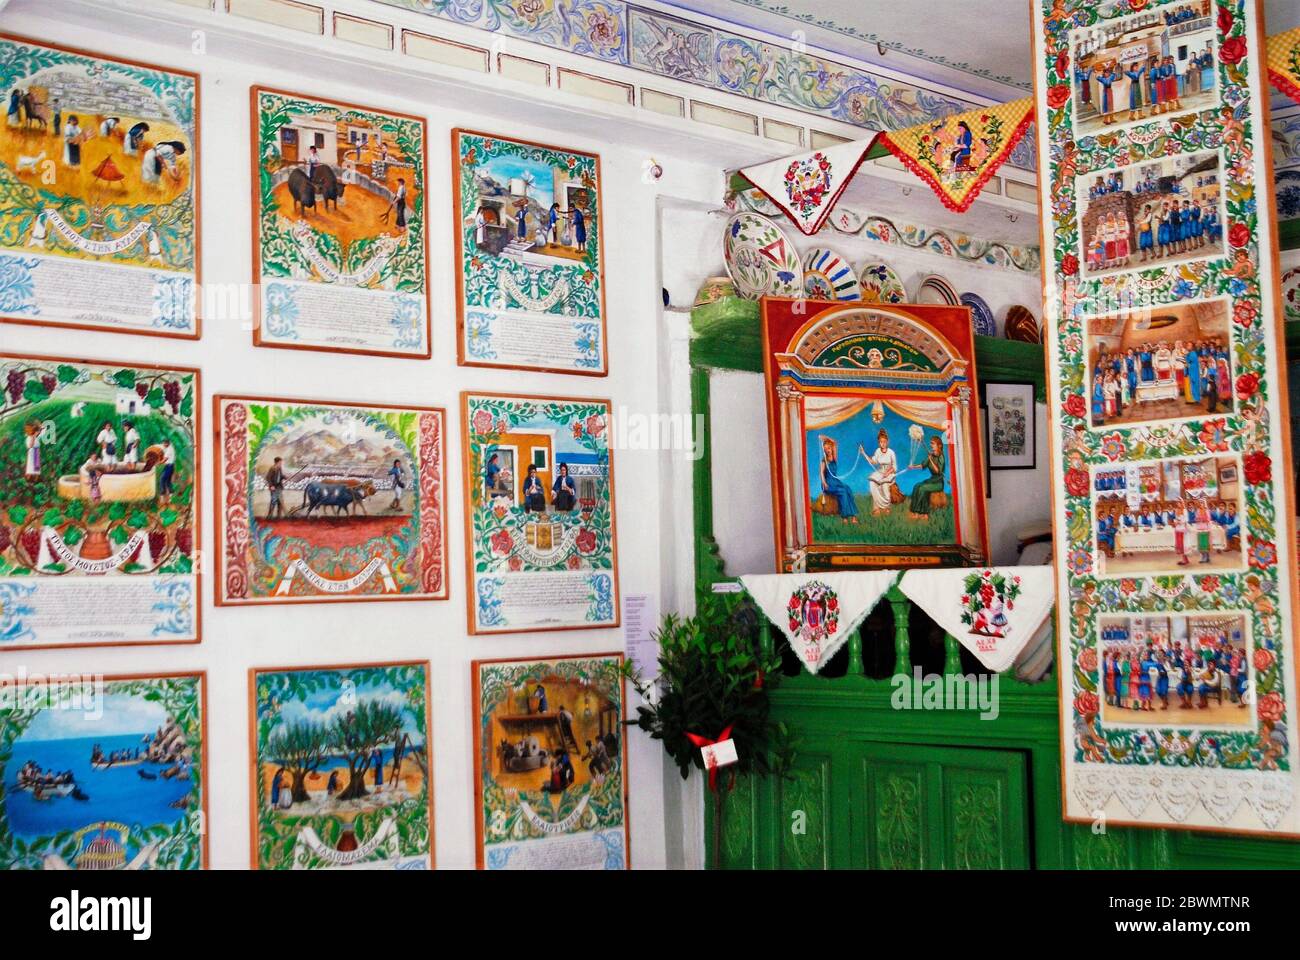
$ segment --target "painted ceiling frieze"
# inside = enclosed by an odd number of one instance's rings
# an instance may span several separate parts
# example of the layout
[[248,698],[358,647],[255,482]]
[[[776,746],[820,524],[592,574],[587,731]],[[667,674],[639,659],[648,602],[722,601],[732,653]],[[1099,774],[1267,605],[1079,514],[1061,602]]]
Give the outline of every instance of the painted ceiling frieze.
[[[978,106],[810,53],[614,0],[372,0],[379,3],[535,43],[570,53],[636,69],[721,92],[733,94],[874,130],[894,130],[934,120]],[[1031,137],[1027,139],[1008,162],[1031,171],[1036,165]]]

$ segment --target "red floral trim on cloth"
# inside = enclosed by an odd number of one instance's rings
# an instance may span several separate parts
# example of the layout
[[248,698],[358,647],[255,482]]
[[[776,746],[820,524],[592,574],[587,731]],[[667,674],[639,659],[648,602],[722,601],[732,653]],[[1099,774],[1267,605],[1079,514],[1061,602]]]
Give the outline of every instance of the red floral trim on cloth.
[[1034,121],[1035,113],[1032,107],[1012,130],[1003,147],[996,155],[985,161],[984,168],[963,198],[955,198],[933,174],[920,165],[908,151],[894,141],[889,131],[877,135],[872,145],[880,144],[904,164],[906,168],[926,183],[947,208],[958,213],[966,213],[989,180],[1009,157]]
[[224,577],[224,596],[231,599],[245,599],[248,593],[248,579],[247,558],[251,546],[248,492],[247,430],[248,412],[246,406],[238,402],[230,402],[222,413],[225,496],[224,500],[225,514],[223,543]]
[[426,412],[420,414],[419,424],[420,516],[420,573],[422,592],[429,594],[440,594],[444,591],[446,555],[443,534],[442,511],[443,426],[441,413]]
[[1272,36],[1266,40],[1267,67],[1267,77],[1274,87],[1293,100],[1300,104],[1300,27]]

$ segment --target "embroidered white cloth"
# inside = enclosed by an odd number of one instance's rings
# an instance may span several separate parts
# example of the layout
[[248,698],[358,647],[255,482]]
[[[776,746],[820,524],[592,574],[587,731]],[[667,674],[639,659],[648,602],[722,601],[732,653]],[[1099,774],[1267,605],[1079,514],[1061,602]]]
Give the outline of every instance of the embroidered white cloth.
[[787,157],[741,169],[740,174],[779,207],[803,234],[810,236],[817,233],[873,144],[873,140],[867,139],[827,147],[794,157]]
[[1002,672],[1012,665],[1022,650],[1039,632],[1052,609],[1055,599],[1052,566],[1024,566],[945,569],[913,569],[906,572],[899,583],[900,590],[975,656],[987,670]]
[[769,619],[782,630],[798,658],[811,673],[817,673],[821,665],[833,656],[876,605],[897,579],[898,572],[889,570],[844,573],[787,574],[742,576],[739,581]]

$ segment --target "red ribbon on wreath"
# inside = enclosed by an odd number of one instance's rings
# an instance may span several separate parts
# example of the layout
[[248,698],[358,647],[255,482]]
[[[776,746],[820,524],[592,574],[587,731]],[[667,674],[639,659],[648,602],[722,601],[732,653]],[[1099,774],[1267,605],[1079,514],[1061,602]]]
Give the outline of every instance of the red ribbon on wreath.
[[[730,739],[733,725],[728,725],[714,740],[688,732],[684,734],[696,748],[701,749]],[[715,761],[711,759],[705,763],[709,773],[709,788],[711,792],[716,792],[718,767]]]

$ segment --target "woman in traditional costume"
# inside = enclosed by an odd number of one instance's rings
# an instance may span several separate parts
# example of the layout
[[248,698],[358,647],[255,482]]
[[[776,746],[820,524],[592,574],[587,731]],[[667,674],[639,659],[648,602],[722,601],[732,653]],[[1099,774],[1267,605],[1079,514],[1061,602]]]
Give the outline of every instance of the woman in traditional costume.
[[1199,350],[1193,345],[1188,348],[1186,359],[1186,377],[1184,395],[1186,401],[1192,403],[1199,403],[1201,398],[1201,386],[1202,382],[1200,358]]
[[1101,87],[1101,111],[1103,123],[1108,124],[1114,122],[1114,98],[1113,85],[1119,78],[1119,73],[1108,68],[1104,68],[1097,76],[1097,81]]
[[40,456],[40,436],[42,429],[39,422],[33,420],[26,423],[24,427],[26,454],[24,472],[26,479],[38,479],[41,473]]
[[81,139],[82,131],[79,125],[79,121],[77,115],[69,115],[64,130],[64,149],[63,160],[65,165],[69,167],[79,167],[81,162]]
[[855,497],[851,488],[837,474],[839,467],[837,452],[838,448],[837,443],[830,437],[824,435],[821,439],[821,460],[819,472],[823,492],[836,500],[838,514],[843,522],[857,524],[858,518]]
[[1144,72],[1141,63],[1137,62],[1130,69],[1125,71],[1125,76],[1129,77],[1129,121],[1143,119],[1145,115],[1143,98],[1142,81]]
[[1105,395],[1103,377],[1099,371],[1094,377],[1092,393],[1092,413],[1095,426],[1105,423]]
[[938,434],[930,438],[929,444],[930,450],[924,464],[910,464],[909,469],[923,466],[929,471],[929,476],[915,485],[911,493],[910,512],[911,518],[928,520],[931,512],[931,494],[944,492],[944,475],[946,463],[942,440]]
[[177,159],[187,151],[185,145],[179,141],[165,141],[155,145],[143,154],[141,166],[141,177],[143,184],[156,185],[160,182],[164,169],[173,180],[178,180],[180,175],[177,165]]
[[881,515],[890,512],[892,505],[891,491],[898,471],[896,455],[889,445],[888,432],[881,428],[878,434],[878,448],[868,456],[860,445],[859,450],[876,469],[869,476],[870,491],[873,502],[873,515]]

